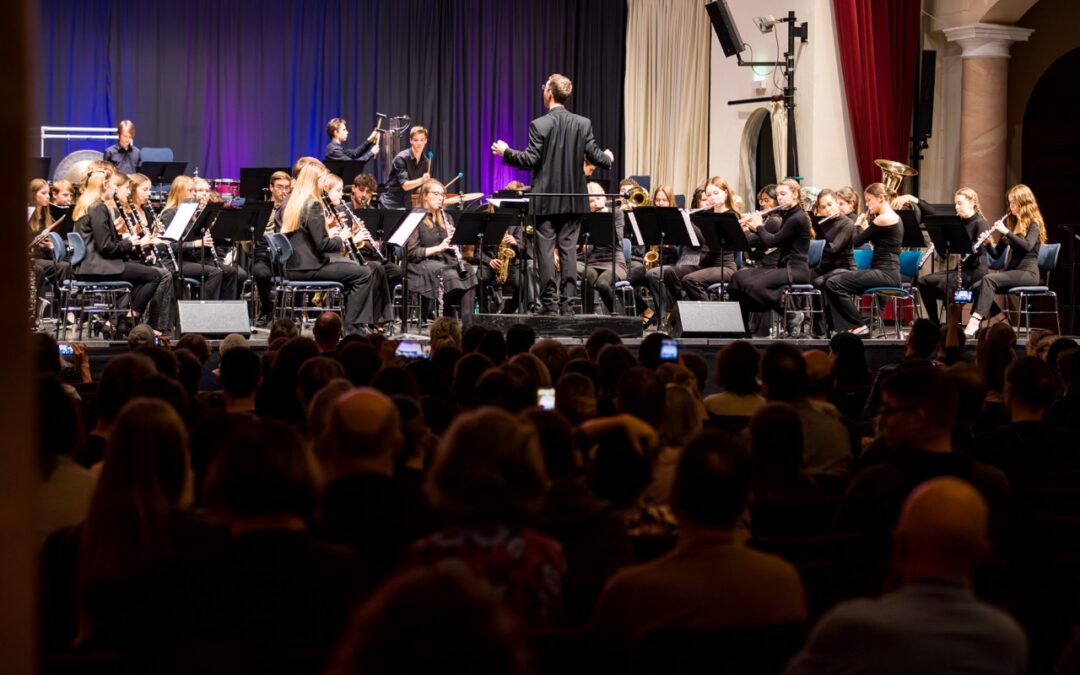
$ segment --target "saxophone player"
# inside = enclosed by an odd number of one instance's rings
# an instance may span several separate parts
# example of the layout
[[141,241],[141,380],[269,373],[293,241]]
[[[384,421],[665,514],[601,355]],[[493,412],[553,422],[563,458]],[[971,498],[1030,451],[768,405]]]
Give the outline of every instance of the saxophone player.
[[497,305],[487,307],[487,311],[506,314],[512,314],[518,311],[522,277],[521,232],[522,226],[518,222],[509,227],[498,245],[485,245],[478,253],[480,286],[485,293],[490,289],[495,299],[501,302],[501,308]]

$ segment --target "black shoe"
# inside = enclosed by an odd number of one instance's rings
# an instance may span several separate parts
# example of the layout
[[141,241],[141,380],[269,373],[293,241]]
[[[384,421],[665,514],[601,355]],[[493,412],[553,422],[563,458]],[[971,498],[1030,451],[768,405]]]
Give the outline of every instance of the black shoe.
[[118,339],[126,339],[134,325],[132,318],[124,316],[117,321],[115,336]]

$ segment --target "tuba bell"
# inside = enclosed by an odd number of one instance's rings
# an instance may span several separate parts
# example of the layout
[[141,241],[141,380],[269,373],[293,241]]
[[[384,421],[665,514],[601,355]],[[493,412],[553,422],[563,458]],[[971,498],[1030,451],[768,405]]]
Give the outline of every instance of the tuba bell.
[[918,171],[913,168],[902,163],[883,159],[878,159],[874,162],[882,170],[882,182],[889,191],[897,193],[905,177],[918,175]]

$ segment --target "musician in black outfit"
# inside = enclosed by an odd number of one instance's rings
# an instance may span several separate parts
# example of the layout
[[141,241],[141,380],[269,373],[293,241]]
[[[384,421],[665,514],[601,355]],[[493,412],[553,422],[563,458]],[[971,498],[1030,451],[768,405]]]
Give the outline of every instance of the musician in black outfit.
[[855,235],[853,246],[858,247],[868,243],[873,245],[872,269],[848,271],[828,278],[825,283],[826,297],[833,326],[836,331],[848,331],[859,336],[869,335],[870,330],[863,322],[856,303],[864,290],[880,286],[901,286],[899,262],[900,247],[903,236],[903,225],[898,215],[891,207],[889,202],[894,195],[881,183],[873,183],[864,190],[867,212],[859,216],[856,226],[862,230]]
[[[698,238],[701,245],[699,262],[695,269],[683,271],[681,264],[671,268],[671,275],[665,270],[665,283],[676,298],[685,295],[688,300],[703,301],[708,300],[708,287],[714,284],[729,281],[736,271],[736,251],[729,249],[718,251],[712,251],[703,239]],[[734,194],[726,180],[718,175],[710,178],[704,189],[705,204],[713,206],[712,213],[732,212],[738,217],[742,217],[734,202]]]
[[[368,173],[357,174],[353,181],[348,206],[351,212],[359,219],[355,212],[361,209],[375,209],[379,206],[375,196],[377,185],[373,175]],[[390,246],[384,245],[385,231],[370,231],[374,238],[373,246],[377,247],[383,256],[382,269],[391,290],[402,283],[403,275],[401,265],[393,261],[389,250]],[[370,257],[365,252],[365,257]]]
[[992,248],[993,257],[1000,257],[1008,248],[1008,259],[1004,270],[989,272],[982,277],[969,322],[964,333],[971,338],[977,333],[981,321],[993,315],[994,296],[1017,286],[1037,285],[1039,280],[1038,256],[1042,245],[1047,240],[1045,222],[1032,191],[1026,185],[1018,184],[1009,190],[1007,195],[1009,212],[1007,216],[994,224],[987,242]]
[[283,210],[281,231],[287,236],[292,246],[293,252],[286,265],[286,273],[289,279],[300,281],[335,281],[344,285],[345,299],[344,325],[347,333],[365,333],[375,321],[372,305],[372,271],[365,266],[340,258],[340,254],[351,234],[334,224],[328,231],[328,221],[318,196],[319,180],[328,172],[322,163],[307,163],[300,171],[294,188]]
[[271,258],[265,235],[280,232],[280,222],[278,215],[286,198],[291,190],[292,178],[287,172],[277,171],[270,176],[269,190],[273,208],[271,216],[264,225],[263,231],[256,234],[252,267],[252,274],[258,298],[259,314],[256,320],[256,325],[262,327],[271,325],[273,313],[273,301],[271,295],[271,285],[273,274]]
[[339,118],[332,118],[327,125],[327,133],[330,138],[325,150],[324,161],[356,161],[365,163],[373,159],[379,153],[378,138],[378,131],[373,130],[362,145],[356,148],[350,149],[345,146],[349,133],[346,120]]
[[135,127],[132,121],[124,120],[119,123],[117,128],[118,142],[108,147],[103,154],[103,159],[115,165],[117,171],[127,174],[136,173],[141,165],[141,150],[134,145]]
[[800,187],[796,180],[788,179],[776,185],[776,200],[782,214],[777,232],[771,232],[766,227],[759,212],[750,214],[746,226],[763,247],[777,249],[775,267],[764,265],[739,270],[730,278],[729,293],[732,298],[739,302],[746,331],[750,335],[749,312],[766,312],[771,309],[779,310],[781,289],[790,284],[809,283],[810,275],[807,260],[810,237],[810,221],[799,201]]
[[461,252],[456,253],[450,241],[453,235],[453,219],[441,208],[445,198],[445,186],[438,181],[430,180],[420,188],[420,200],[427,214],[406,241],[405,252],[408,258],[408,289],[432,300],[437,300],[441,288],[444,316],[449,316],[452,303],[460,305],[460,317],[473,314],[477,276],[472,266],[461,257]]
[[[560,310],[565,315],[572,315],[571,299],[577,296],[576,285],[577,260],[576,247],[581,224],[570,215],[587,212],[586,179],[582,169],[583,159],[603,168],[610,168],[614,158],[610,150],[601,150],[594,138],[590,119],[569,112],[564,106],[573,89],[570,79],[560,74],[552,74],[542,86],[544,105],[549,111],[529,124],[529,145],[523,150],[513,150],[501,139],[492,144],[492,152],[503,157],[503,164],[533,171],[532,188],[535,193],[570,193],[580,195],[572,197],[532,197],[530,206],[536,218],[536,238],[541,314],[553,314]],[[556,283],[553,254],[556,243],[559,250],[560,262],[560,278]]]
[[[822,293],[822,305],[827,307],[827,296],[825,292],[825,283],[830,278],[856,269],[853,253],[853,243],[856,232],[856,228],[852,219],[844,211],[837,193],[829,189],[823,189],[818,195],[815,206],[815,215],[819,217],[815,229],[820,238],[826,240],[819,264],[811,269],[812,285]],[[823,317],[814,316],[813,332],[815,336],[825,335],[828,318],[827,309]]]
[[[615,312],[615,282],[626,280],[627,274],[627,267],[622,248],[622,241],[624,237],[625,217],[621,208],[616,208],[613,213],[615,241],[613,246],[594,245],[588,257],[588,266],[581,265],[584,276],[590,286],[596,290],[610,315]],[[590,193],[599,196],[589,197],[589,208],[591,212],[610,211],[607,206],[607,198],[603,196],[604,191],[601,185],[595,182],[589,182],[587,187]],[[615,276],[613,279],[613,257],[615,262]]]
[[408,208],[412,205],[412,194],[431,178],[431,159],[425,158],[423,152],[428,140],[428,130],[422,126],[414,126],[409,130],[410,148],[400,152],[393,158],[380,200],[381,207],[388,209]]
[[162,277],[162,270],[146,265],[128,261],[135,248],[132,242],[121,238],[116,229],[108,208],[103,200],[112,199],[115,189],[112,170],[96,169],[88,176],[85,188],[76,205],[72,216],[75,222],[73,231],[81,234],[86,246],[86,256],[73,270],[80,277],[92,277],[99,280],[117,280],[130,282],[133,286],[128,317],[137,318],[144,313]]
[[[984,248],[980,246],[980,250],[963,258],[957,271],[945,269],[924,275],[918,279],[917,285],[921,298],[925,305],[929,320],[936,324],[940,325],[938,302],[948,303],[952,300],[946,297],[946,290],[970,289],[977,285],[988,271],[987,260]],[[985,232],[989,231],[989,226],[980,209],[978,195],[973,189],[964,187],[954,193],[954,206],[956,214],[961,218],[968,237],[974,242]],[[911,195],[903,195],[892,202],[895,209],[905,203],[917,203],[921,214],[933,213],[933,207]],[[938,252],[938,258],[944,262],[945,258]]]
[[[180,271],[183,277],[200,280],[201,284],[201,298],[209,300],[221,299],[224,273],[221,268],[213,264],[210,256],[206,256],[206,263],[202,262],[202,251],[213,245],[213,240],[208,231],[203,237],[182,243],[183,256],[177,252],[175,243],[170,244],[180,265]],[[192,198],[195,182],[191,177],[180,175],[172,182],[164,210],[160,213],[160,219],[165,229],[171,224],[180,205]]]
[[[768,246],[756,233],[756,226],[750,224],[751,217],[747,215],[740,221],[750,248],[748,255],[750,268],[761,270],[766,269],[777,269],[780,265],[780,249],[775,246]],[[768,336],[771,322],[771,312],[751,311],[749,317],[750,333],[755,336]],[[777,207],[775,184],[767,184],[757,195],[759,211],[764,212]],[[765,215],[763,225],[766,232],[774,234],[780,230],[783,215],[774,211]],[[788,330],[795,330],[790,326]]]

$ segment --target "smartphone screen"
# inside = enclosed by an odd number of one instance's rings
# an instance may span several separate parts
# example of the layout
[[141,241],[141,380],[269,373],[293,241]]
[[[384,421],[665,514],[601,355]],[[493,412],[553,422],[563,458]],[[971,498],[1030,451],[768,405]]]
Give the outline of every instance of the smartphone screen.
[[957,289],[954,293],[953,299],[954,303],[961,304],[967,304],[973,302],[973,294],[971,290]]
[[411,341],[401,341],[396,348],[395,355],[404,358],[412,359],[415,358],[425,358],[425,353],[423,347],[419,342]]
[[73,347],[67,343],[59,343],[58,347],[59,349],[59,355],[64,356],[72,356],[74,353]]
[[672,339],[664,339],[661,345],[660,354],[660,359],[664,361],[674,361],[678,359],[678,344],[676,340]]
[[553,410],[555,407],[555,388],[538,388],[537,393],[537,402],[539,407],[546,410]]

